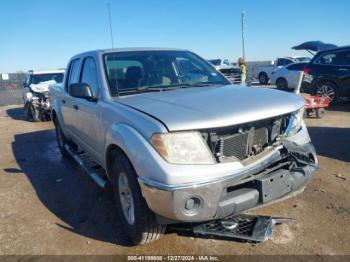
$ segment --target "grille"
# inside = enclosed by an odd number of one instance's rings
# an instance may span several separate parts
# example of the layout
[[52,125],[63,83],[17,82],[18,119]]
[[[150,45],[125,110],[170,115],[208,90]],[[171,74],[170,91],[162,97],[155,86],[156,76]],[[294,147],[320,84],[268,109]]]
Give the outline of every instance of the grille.
[[254,130],[253,146],[255,146],[261,149],[268,143],[268,132],[267,128],[263,128],[265,127]]
[[243,160],[247,157],[248,153],[248,133],[245,133],[241,134],[237,134],[225,137],[220,138],[220,147],[221,151],[220,153],[222,157],[227,158],[235,157],[239,159],[239,160]]
[[[226,136],[220,138],[220,154],[221,160],[228,159],[234,157],[242,161],[242,160],[246,159],[249,155],[254,154],[261,152],[268,143],[268,132],[267,128],[263,127],[255,130],[249,131],[242,133]],[[249,140],[249,135],[251,137]]]
[[227,79],[232,83],[235,84],[240,84],[241,82],[241,75],[239,69],[238,70],[230,69],[220,69],[220,72],[224,74]]
[[252,156],[259,154],[270,145],[275,142],[277,138],[284,133],[288,125],[290,117],[290,114],[267,119],[261,120],[244,124],[232,126],[217,128],[202,130],[201,134],[206,141],[213,154],[218,162],[242,161]]

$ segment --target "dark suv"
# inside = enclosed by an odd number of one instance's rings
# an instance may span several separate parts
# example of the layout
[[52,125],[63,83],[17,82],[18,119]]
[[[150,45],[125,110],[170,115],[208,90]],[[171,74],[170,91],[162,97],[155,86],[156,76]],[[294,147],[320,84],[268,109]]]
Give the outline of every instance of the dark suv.
[[333,104],[341,97],[350,97],[350,46],[346,46],[324,51],[318,52],[310,62],[304,69],[304,77],[302,85],[303,90],[308,93],[329,96]]

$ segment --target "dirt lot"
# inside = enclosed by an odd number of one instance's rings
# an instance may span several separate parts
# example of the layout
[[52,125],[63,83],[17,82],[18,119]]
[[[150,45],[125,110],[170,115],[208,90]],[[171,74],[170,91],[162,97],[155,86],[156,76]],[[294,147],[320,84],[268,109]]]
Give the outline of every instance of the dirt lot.
[[297,219],[295,223],[281,225],[275,228],[273,239],[264,243],[254,244],[180,236],[175,233],[167,233],[161,240],[145,246],[131,246],[121,231],[120,224],[110,196],[103,191],[74,163],[62,159],[57,147],[52,123],[30,123],[23,120],[22,109],[17,106],[0,107],[0,254],[175,254],[325,254],[350,254],[350,103],[339,106],[336,110],[328,111],[324,119],[308,119],[309,132],[319,154],[320,168],[303,194],[295,198],[254,211],[259,214],[293,217]]

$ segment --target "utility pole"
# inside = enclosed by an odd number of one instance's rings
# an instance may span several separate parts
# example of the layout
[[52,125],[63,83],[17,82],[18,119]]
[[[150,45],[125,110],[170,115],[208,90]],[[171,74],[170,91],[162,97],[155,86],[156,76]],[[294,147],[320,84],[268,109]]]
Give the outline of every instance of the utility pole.
[[241,26],[242,42],[242,48],[243,58],[245,61],[245,41],[244,37],[245,23],[245,11],[242,11],[241,14]]
[[110,33],[112,48],[114,48],[114,42],[113,35],[112,24],[111,17],[110,6],[110,2],[107,3],[108,11],[109,21]]

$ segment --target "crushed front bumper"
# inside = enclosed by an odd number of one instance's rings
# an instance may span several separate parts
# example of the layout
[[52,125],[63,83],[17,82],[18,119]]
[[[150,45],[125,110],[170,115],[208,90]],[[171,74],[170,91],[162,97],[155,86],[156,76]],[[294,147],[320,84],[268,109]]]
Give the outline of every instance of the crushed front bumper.
[[295,146],[291,143],[286,143],[279,152],[279,156],[265,162],[243,174],[237,174],[218,180],[197,184],[173,186],[160,186],[149,181],[139,178],[142,193],[149,207],[164,221],[168,223],[179,222],[201,222],[210,220],[223,218],[278,201],[288,198],[302,192],[305,186],[312,176],[317,168],[318,163],[314,147],[311,143],[306,144],[302,146]]

